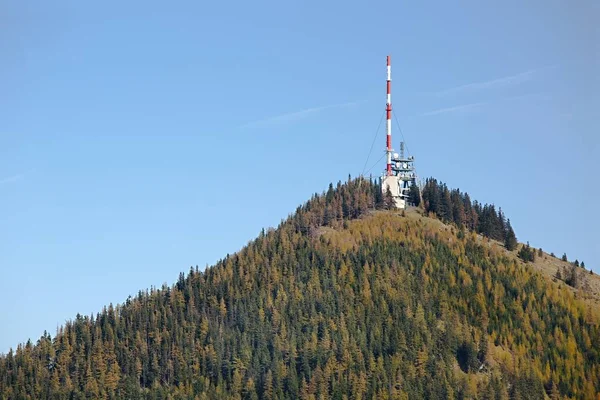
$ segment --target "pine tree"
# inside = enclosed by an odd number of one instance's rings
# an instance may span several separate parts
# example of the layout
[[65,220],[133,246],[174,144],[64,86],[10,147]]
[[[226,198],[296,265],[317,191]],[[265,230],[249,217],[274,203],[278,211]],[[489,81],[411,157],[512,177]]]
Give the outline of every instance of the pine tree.
[[414,181],[411,185],[409,192],[409,202],[413,205],[417,207],[420,205],[421,199],[419,188]]
[[535,251],[530,246],[528,241],[527,244],[521,247],[521,248],[518,253],[518,257],[520,258],[525,262],[534,262],[535,260]]
[[465,225],[466,221],[466,215],[462,198],[458,189],[451,191],[451,198],[454,222],[460,229]]
[[389,186],[386,187],[386,192],[384,198],[384,205],[385,209],[389,210],[393,210],[396,209],[396,204]]
[[563,271],[564,281],[570,286],[575,288],[579,288],[581,283],[581,278],[579,274],[578,267],[572,264],[568,269],[566,267]]
[[500,209],[499,207],[497,221],[498,219],[498,233],[500,236],[500,240],[506,237],[507,233],[507,220],[501,208]]
[[475,213],[468,193],[460,194],[463,201],[463,207],[465,214],[465,225],[468,229],[472,230],[476,230],[476,222]]
[[450,222],[454,220],[453,215],[453,210],[451,196],[449,191],[446,185],[443,185],[441,189],[441,198],[439,214],[440,218],[445,222]]
[[562,276],[561,272],[560,267],[559,267],[556,272],[554,276],[555,276],[556,279],[561,280],[562,280]]
[[379,209],[384,208],[384,197],[382,191],[381,183],[379,183],[375,185],[373,192],[374,194],[374,204],[376,209]]
[[478,355],[478,359],[482,364],[486,362],[487,361],[488,353],[488,344],[487,335],[484,333],[482,333],[479,344]]
[[516,236],[510,222],[509,218],[506,223],[506,235],[504,239],[504,244],[507,250],[512,251],[516,249],[518,243],[516,237]]
[[433,178],[428,178],[427,180],[422,194],[424,205],[425,210],[432,213],[439,214],[440,206],[440,192],[437,181]]

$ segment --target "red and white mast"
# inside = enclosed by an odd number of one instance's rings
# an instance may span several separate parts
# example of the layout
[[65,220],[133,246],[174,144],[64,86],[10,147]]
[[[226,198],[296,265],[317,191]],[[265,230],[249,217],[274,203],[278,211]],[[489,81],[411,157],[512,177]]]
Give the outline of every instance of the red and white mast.
[[381,188],[384,194],[389,190],[397,208],[403,209],[410,204],[410,189],[412,185],[416,183],[416,175],[414,165],[414,156],[404,157],[404,143],[400,142],[400,154],[394,153],[392,148],[391,125],[392,106],[391,97],[391,58],[388,54],[387,59],[387,87],[386,110],[386,170],[381,180]]
[[391,114],[392,110],[391,95],[391,58],[388,54],[387,59],[387,89],[386,112],[386,156],[387,160],[386,173],[387,177],[392,175],[392,151],[391,124]]

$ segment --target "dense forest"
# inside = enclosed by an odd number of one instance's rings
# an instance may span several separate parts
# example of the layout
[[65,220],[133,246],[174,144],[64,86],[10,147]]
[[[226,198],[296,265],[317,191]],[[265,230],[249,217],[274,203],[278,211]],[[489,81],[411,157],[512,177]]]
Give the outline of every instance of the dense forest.
[[451,226],[417,213],[388,212],[391,203],[377,183],[363,179],[349,180],[314,196],[274,229],[265,230],[244,248],[203,271],[193,268],[171,287],[152,288],[89,317],[80,315],[60,328],[54,337],[46,333],[35,343],[28,342],[0,358],[0,399],[361,399],[494,399],[595,398],[600,391],[600,330],[597,310],[593,310],[566,287],[552,283],[503,248],[492,245],[476,233],[504,242],[511,229],[501,210],[489,205],[482,205],[432,179],[422,188],[423,208]]
[[509,250],[515,249],[517,245],[516,237],[509,220],[505,216],[501,209],[496,210],[495,205],[491,204],[483,205],[476,201],[472,202],[468,193],[463,193],[458,189],[450,189],[444,184],[433,178],[428,178],[425,183],[422,195],[425,210],[434,213],[443,221],[447,223],[452,222],[459,228],[463,227],[488,237],[505,243]]

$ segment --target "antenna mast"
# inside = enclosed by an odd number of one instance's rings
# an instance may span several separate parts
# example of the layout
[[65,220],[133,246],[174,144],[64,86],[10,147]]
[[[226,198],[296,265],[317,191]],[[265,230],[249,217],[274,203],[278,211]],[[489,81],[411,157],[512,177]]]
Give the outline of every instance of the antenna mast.
[[403,210],[410,203],[410,188],[413,183],[416,183],[416,176],[414,164],[414,156],[405,157],[405,142],[400,142],[400,154],[394,153],[392,148],[391,127],[391,116],[392,112],[391,93],[391,58],[388,54],[387,59],[387,87],[386,110],[386,169],[381,179],[381,188],[384,194],[385,194],[389,188],[396,207]]
[[392,110],[391,97],[391,58],[388,54],[387,59],[387,88],[386,111],[386,157],[387,161],[386,172],[387,177],[392,175],[392,155],[393,149],[392,149],[391,126],[391,114]]

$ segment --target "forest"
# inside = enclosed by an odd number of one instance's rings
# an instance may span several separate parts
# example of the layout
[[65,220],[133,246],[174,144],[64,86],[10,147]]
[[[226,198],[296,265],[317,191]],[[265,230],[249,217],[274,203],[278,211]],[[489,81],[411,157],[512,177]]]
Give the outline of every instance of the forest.
[[311,197],[276,228],[264,230],[244,248],[203,271],[192,267],[187,274],[181,273],[174,285],[141,291],[121,304],[108,306],[95,315],[78,315],[52,335],[45,333],[34,343],[30,341],[0,357],[0,399],[369,399],[545,399],[594,399],[600,391],[600,331],[598,314],[566,287],[554,284],[503,249],[486,244],[491,239],[505,243],[513,230],[501,209],[471,201],[468,195],[429,178],[422,191],[423,211],[409,214],[393,210],[377,181],[351,178]]
[[514,250],[517,245],[516,237],[509,220],[505,216],[501,208],[497,212],[494,204],[483,205],[476,201],[472,202],[468,193],[463,193],[458,189],[450,189],[444,184],[433,178],[428,178],[425,183],[422,195],[425,210],[433,213],[444,222],[448,223],[452,222],[459,228],[466,228],[490,238],[503,242],[509,250]]

